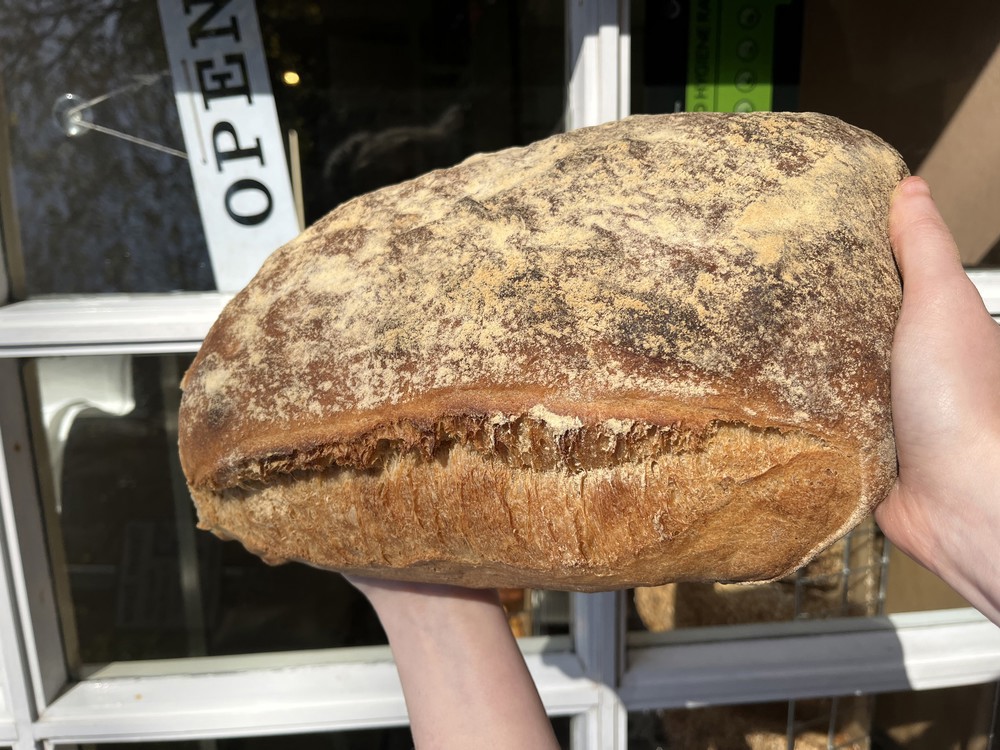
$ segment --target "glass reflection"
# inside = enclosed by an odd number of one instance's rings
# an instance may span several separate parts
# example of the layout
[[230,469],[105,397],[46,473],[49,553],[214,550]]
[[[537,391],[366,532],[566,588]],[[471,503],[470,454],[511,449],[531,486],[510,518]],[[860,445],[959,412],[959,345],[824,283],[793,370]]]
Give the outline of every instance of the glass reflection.
[[[11,160],[28,294],[200,290],[215,288],[199,212],[183,142],[156,4],[139,0],[72,3],[62,0],[0,3],[0,62],[12,147]],[[299,194],[307,224],[354,195],[454,164],[471,154],[529,142],[562,130],[564,22],[562,4],[513,0],[284,3],[258,0],[257,8],[284,144],[293,174],[302,173]]]

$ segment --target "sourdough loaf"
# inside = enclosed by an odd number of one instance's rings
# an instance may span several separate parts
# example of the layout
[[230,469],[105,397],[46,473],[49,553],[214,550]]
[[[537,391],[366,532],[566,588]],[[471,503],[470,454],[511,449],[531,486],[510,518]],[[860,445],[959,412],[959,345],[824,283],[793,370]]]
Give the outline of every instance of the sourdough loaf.
[[633,117],[492,154],[351,200],[275,252],[248,286],[224,309],[183,381],[179,454],[204,528],[239,541],[271,563],[292,560],[364,575],[465,584],[598,590],[685,580],[762,581],[786,575],[849,530],[883,498],[894,479],[896,463],[889,406],[889,351],[902,291],[886,233],[891,190],[907,171],[897,152],[869,133],[822,114],[691,114]]

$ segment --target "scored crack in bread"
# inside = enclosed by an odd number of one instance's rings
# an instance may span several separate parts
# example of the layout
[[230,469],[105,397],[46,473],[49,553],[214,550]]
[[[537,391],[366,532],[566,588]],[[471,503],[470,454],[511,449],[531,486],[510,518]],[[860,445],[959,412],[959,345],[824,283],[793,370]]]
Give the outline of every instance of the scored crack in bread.
[[355,199],[339,207],[275,253],[221,314],[183,381],[179,452],[203,528],[236,540],[272,563],[290,560],[367,575],[465,584],[599,590],[680,580],[769,580],[788,574],[854,526],[885,496],[896,470],[889,404],[889,351],[902,291],[886,233],[891,191],[907,170],[896,152],[872,134],[820,114],[691,114],[633,117],[484,156]]

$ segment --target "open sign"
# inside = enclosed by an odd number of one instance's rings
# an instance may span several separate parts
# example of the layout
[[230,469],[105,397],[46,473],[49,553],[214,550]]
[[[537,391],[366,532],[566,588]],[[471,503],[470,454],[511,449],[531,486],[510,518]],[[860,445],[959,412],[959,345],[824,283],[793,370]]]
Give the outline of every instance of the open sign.
[[185,143],[218,289],[233,292],[246,284],[270,252],[295,236],[299,229],[282,138],[269,81],[254,0],[159,0],[159,9]]

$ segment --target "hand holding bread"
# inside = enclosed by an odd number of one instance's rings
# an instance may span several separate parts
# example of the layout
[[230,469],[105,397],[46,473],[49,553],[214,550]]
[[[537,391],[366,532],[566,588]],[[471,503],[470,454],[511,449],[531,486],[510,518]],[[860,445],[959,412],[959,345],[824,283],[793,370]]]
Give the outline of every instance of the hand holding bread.
[[1000,626],[1000,557],[996,554],[1000,525],[1000,327],[990,317],[979,294],[962,268],[955,242],[937,210],[926,183],[915,177],[901,183],[893,199],[890,227],[893,245],[904,277],[904,300],[892,350],[892,396],[899,460],[899,477],[887,499],[877,510],[876,518],[889,540],[942,578]]

